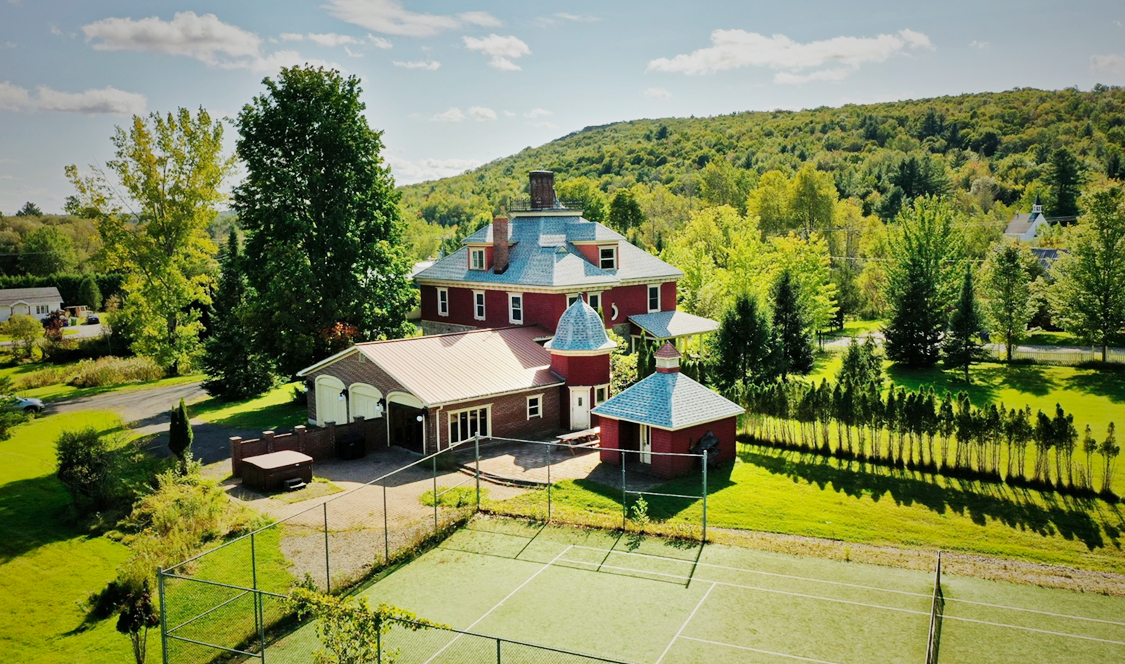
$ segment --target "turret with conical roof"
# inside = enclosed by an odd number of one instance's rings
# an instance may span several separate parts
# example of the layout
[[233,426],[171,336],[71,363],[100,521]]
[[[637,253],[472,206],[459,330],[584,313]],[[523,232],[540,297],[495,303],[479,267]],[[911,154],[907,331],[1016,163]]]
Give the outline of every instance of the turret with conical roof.
[[607,398],[610,379],[610,363],[609,356],[615,347],[614,342],[609,339],[599,314],[580,297],[561,315],[553,338],[544,345],[551,354],[551,370],[565,380],[563,403],[569,405],[569,410],[564,406],[564,416],[571,429],[584,429],[591,426],[590,411],[599,397]]

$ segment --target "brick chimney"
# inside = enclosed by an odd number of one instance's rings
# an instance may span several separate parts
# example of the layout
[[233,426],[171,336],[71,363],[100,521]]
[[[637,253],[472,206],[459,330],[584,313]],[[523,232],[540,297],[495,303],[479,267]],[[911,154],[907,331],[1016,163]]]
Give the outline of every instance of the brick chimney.
[[507,217],[495,217],[492,225],[493,241],[493,266],[495,274],[501,274],[507,269],[509,262],[509,221]]
[[529,175],[530,177],[530,198],[531,208],[535,210],[550,209],[554,207],[556,202],[556,196],[553,185],[554,175],[552,171],[531,171]]
[[681,355],[670,342],[666,342],[654,355],[655,361],[655,371],[659,373],[679,373],[680,369],[679,363]]

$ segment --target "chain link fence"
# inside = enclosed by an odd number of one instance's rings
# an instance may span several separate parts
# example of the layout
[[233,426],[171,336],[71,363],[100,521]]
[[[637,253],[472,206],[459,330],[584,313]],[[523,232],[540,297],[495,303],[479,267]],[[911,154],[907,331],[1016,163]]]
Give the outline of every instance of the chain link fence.
[[[706,455],[608,450],[589,445],[506,439],[475,439],[398,467],[372,480],[168,568],[158,572],[163,662],[167,664],[207,664],[233,657],[308,663],[320,646],[311,630],[294,631],[297,622],[285,599],[294,586],[340,595],[385,567],[411,557],[458,528],[479,511],[543,521],[664,534],[697,542],[706,538]],[[559,651],[549,658],[531,645],[505,641],[495,655],[505,661],[580,661],[563,657],[583,657]],[[680,480],[663,481],[653,471],[669,463],[679,468],[699,470]],[[487,487],[506,487],[506,500],[489,500]],[[606,509],[588,510],[590,500],[603,503]],[[442,659],[432,661],[489,661],[485,659]],[[468,635],[466,641],[493,638]]]

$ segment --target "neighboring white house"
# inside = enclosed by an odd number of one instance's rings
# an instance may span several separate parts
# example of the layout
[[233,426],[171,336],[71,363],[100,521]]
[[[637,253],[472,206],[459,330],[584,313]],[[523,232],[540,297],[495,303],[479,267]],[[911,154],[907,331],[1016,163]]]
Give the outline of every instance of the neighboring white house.
[[1042,227],[1049,226],[1051,222],[1043,215],[1039,197],[1037,194],[1035,202],[1030,213],[1019,213],[1013,216],[1005,231],[1005,235],[1024,242],[1031,242],[1037,237]]
[[62,309],[62,299],[57,287],[41,287],[39,288],[25,288],[0,290],[0,322],[5,322],[15,314],[28,314],[40,320],[44,319],[52,312]]

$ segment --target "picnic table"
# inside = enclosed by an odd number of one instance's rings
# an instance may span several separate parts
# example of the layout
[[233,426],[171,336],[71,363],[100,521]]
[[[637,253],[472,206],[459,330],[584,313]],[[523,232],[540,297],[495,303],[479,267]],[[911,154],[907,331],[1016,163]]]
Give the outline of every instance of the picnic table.
[[600,435],[600,427],[594,427],[588,429],[576,431],[556,436],[557,440],[562,444],[568,445],[573,456],[575,447],[582,447],[598,443]]

